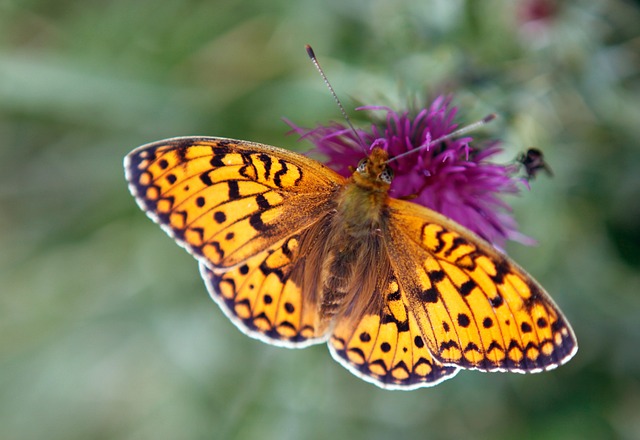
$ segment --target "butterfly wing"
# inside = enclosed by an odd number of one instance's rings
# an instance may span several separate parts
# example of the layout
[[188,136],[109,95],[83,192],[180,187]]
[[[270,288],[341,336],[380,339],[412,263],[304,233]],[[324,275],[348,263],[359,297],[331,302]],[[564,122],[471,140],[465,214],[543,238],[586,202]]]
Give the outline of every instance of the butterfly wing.
[[125,169],[130,189],[142,209],[172,237],[200,261],[201,271],[211,295],[239,328],[248,334],[270,343],[295,347],[307,345],[323,337],[320,330],[315,328],[316,305],[304,298],[301,281],[293,276],[300,271],[304,260],[298,258],[301,234],[324,217],[333,194],[344,182],[343,178],[317,162],[295,153],[266,145],[220,138],[190,138],[169,139],[140,147],[125,157]]
[[409,202],[390,199],[389,241],[387,246],[391,262],[398,277],[398,283],[406,294],[410,312],[414,315],[419,329],[429,350],[435,359],[444,364],[485,371],[535,372],[552,369],[568,361],[577,352],[577,343],[572,330],[561,312],[544,289],[520,267],[476,235],[439,214]]
[[377,313],[354,314],[352,318],[345,316],[338,320],[329,340],[329,347],[333,357],[355,375],[386,389],[400,389],[407,390],[435,385],[456,375],[459,369],[455,366],[444,365],[432,356],[424,340],[415,315],[409,308],[406,292],[402,291],[395,274],[391,273],[387,280],[382,280],[381,289],[373,295],[384,298],[382,309]]
[[250,336],[270,344],[292,348],[302,348],[325,340],[324,331],[317,326],[317,307],[315,303],[305,300],[304,287],[298,280],[294,281],[293,273],[301,268],[302,261],[294,257],[287,248],[297,241],[297,237],[288,237],[281,243],[250,258],[241,266],[225,271],[212,271],[204,263],[200,263],[200,271],[211,297],[238,328]]

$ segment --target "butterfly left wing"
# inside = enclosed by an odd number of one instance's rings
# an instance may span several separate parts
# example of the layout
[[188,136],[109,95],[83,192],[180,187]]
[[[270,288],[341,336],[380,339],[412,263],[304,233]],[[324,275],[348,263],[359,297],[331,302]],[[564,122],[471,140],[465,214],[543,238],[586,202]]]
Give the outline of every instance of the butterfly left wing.
[[[383,298],[382,309],[342,316],[337,321],[328,343],[333,358],[358,377],[386,389],[412,390],[417,388],[433,386],[456,375],[459,370],[456,366],[444,365],[432,356],[427,346],[415,316],[409,307],[406,293],[401,289],[395,274],[391,273],[386,280],[379,280],[380,290],[372,293],[374,297]],[[369,296],[369,292],[363,292],[364,296]]]
[[406,292],[410,311],[414,313],[426,345],[435,359],[444,364],[486,371],[537,372],[554,368],[568,361],[577,351],[576,339],[566,319],[545,290],[519,266],[476,235],[439,214],[409,202],[392,199],[389,203],[390,215],[388,248],[391,262],[398,276],[398,283]]

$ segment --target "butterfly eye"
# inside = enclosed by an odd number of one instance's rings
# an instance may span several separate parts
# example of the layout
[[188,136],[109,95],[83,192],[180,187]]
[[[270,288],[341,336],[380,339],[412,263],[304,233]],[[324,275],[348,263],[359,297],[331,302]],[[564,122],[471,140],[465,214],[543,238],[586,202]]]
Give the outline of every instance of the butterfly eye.
[[388,184],[392,184],[390,183],[392,182],[394,175],[393,171],[388,165],[382,172],[379,176],[379,179],[384,182]]
[[357,170],[357,172],[362,174],[366,172],[367,159],[362,159],[359,163],[356,170]]

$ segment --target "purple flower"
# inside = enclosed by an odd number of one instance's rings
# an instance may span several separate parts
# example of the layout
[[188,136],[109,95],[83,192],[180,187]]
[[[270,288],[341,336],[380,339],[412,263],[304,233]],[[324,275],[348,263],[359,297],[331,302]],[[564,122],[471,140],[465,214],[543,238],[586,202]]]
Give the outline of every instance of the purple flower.
[[[438,212],[470,229],[496,246],[502,248],[507,239],[533,245],[533,240],[518,232],[516,223],[512,216],[510,207],[500,198],[504,194],[519,194],[518,166],[491,163],[487,160],[502,150],[493,141],[480,150],[471,146],[471,137],[465,136],[440,142],[389,163],[395,174],[390,190],[390,195],[397,198],[406,197],[415,203],[422,205]],[[453,121],[458,108],[451,106],[451,98],[440,96],[428,107],[415,112],[398,113],[387,107],[365,106],[357,110],[386,111],[386,118],[372,124],[370,130],[357,129],[357,135],[350,128],[338,123],[307,129],[299,127],[288,121],[294,131],[315,144],[318,151],[328,158],[327,165],[343,176],[351,176],[350,167],[355,167],[365,154],[359,137],[369,150],[375,146],[385,149],[392,158],[402,153],[422,146],[454,131],[458,127]]]

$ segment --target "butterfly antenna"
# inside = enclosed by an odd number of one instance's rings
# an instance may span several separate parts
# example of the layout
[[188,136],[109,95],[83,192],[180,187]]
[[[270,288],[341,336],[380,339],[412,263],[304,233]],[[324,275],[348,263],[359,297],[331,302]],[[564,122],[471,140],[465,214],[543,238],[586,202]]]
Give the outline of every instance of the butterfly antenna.
[[493,113],[486,116],[482,119],[470,124],[460,128],[446,135],[440,137],[434,140],[432,140],[428,143],[419,147],[405,152],[391,158],[387,160],[387,164],[400,158],[414,153],[423,149],[428,148],[433,145],[475,130],[485,125],[497,117],[496,113]]
[[311,60],[323,79],[330,92],[338,106],[341,112],[343,117],[354,134],[358,140],[359,144],[363,149],[366,155],[366,150],[365,145],[362,139],[353,125],[342,104],[330,83],[319,63],[311,46],[307,44],[305,47],[308,55]]

